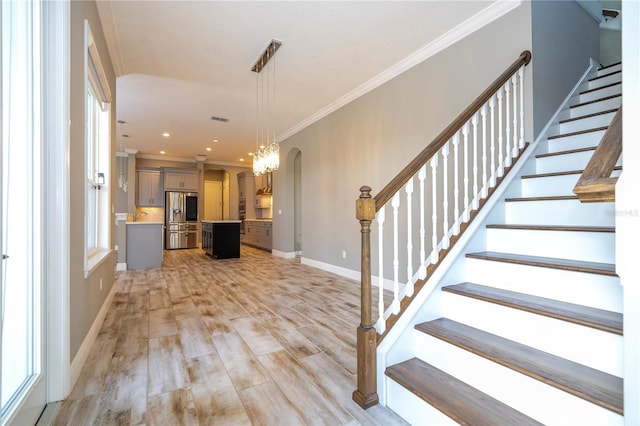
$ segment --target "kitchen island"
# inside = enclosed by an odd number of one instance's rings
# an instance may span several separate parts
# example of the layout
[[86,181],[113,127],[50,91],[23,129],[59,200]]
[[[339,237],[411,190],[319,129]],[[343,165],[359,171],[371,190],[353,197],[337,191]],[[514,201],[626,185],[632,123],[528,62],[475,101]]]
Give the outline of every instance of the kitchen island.
[[126,224],[126,251],[127,269],[131,270],[161,267],[163,260],[163,229],[164,223],[159,221],[128,221]]
[[208,255],[217,259],[236,258],[240,258],[240,220],[230,220],[214,221],[202,220],[202,248]]

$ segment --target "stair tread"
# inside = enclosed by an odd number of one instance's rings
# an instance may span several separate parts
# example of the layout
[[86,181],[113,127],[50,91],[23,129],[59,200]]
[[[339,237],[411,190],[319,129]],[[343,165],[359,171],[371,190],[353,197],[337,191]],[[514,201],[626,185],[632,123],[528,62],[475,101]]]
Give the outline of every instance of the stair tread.
[[579,196],[573,195],[556,195],[554,196],[547,196],[525,197],[512,197],[504,199],[507,202],[515,202],[536,201],[547,201],[570,200],[577,200]]
[[538,159],[540,158],[544,158],[562,155],[566,155],[571,154],[584,152],[593,151],[597,148],[596,146],[593,146],[589,147],[577,148],[569,150],[557,151],[542,154],[538,154],[534,157]]
[[[613,108],[615,109],[611,109],[594,113],[584,115],[577,117],[564,119],[559,121],[560,124],[562,124],[594,117],[607,114],[614,113],[619,109],[617,108]],[[584,92],[582,93],[586,93],[588,92]]]
[[571,132],[556,135],[552,135],[547,137],[548,140],[559,139],[561,138],[574,136],[583,134],[597,132],[601,131],[605,131],[609,127],[605,126],[601,126],[603,127],[600,127]]
[[471,283],[462,283],[442,288],[445,291],[502,305],[549,317],[554,318],[604,331],[622,335],[622,314],[615,312],[585,306],[522,293]]
[[445,318],[441,318],[436,320],[416,325],[416,329],[433,336],[533,378],[617,413],[623,415],[623,379],[615,376],[530,347]]
[[585,232],[594,232],[615,233],[615,227],[611,226],[575,226],[553,225],[530,225],[508,224],[490,224],[485,227],[492,229],[506,229],[529,230],[556,231]]
[[540,425],[540,423],[503,403],[476,389],[435,367],[417,358],[413,358],[387,368],[385,374],[460,424],[486,425],[507,424],[530,425]]
[[[575,174],[581,174],[585,171],[583,170],[574,170],[570,171],[565,171],[545,173],[526,175],[524,175],[520,178],[525,179],[539,178],[548,177],[561,176]],[[613,168],[615,169],[613,170],[622,170],[622,166],[617,166]]]
[[620,97],[623,95],[621,94],[614,94],[616,95],[612,95],[596,99],[589,101],[582,102],[577,104],[571,105],[570,108],[575,108],[596,103],[615,98]]
[[470,258],[495,261],[525,265],[543,267],[570,271],[590,273],[613,276],[617,276],[615,272],[615,264],[556,258],[495,252],[486,251],[486,252],[467,253],[466,257]]
[[619,65],[623,62],[619,61],[605,66],[603,66],[601,65],[598,69],[598,71],[602,71],[602,70],[606,69]]

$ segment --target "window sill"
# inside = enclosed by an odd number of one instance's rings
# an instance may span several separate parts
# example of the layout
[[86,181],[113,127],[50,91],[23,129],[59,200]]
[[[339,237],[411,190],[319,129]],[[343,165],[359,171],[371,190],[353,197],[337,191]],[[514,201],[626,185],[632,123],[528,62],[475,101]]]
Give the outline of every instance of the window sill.
[[87,259],[84,271],[84,278],[87,279],[109,256],[113,251],[112,249],[100,249],[95,252]]

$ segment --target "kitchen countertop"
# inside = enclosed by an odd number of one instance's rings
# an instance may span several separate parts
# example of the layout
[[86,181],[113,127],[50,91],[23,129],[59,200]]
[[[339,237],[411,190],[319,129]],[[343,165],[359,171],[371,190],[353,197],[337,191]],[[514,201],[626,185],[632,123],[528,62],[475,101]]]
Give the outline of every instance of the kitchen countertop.
[[245,222],[251,221],[260,222],[272,222],[272,219],[245,219]]
[[241,221],[239,220],[203,220],[200,222],[205,223],[241,223]]
[[164,225],[164,222],[158,221],[131,221],[133,222],[128,221],[127,220],[126,225]]

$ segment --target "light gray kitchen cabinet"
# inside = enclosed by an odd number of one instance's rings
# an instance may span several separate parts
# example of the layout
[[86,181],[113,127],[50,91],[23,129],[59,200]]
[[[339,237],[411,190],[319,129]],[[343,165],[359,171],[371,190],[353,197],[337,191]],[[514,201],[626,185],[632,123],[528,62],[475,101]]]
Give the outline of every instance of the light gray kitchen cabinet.
[[164,191],[171,191],[198,192],[198,172],[193,173],[187,172],[171,172],[165,170],[164,177]]
[[245,233],[241,243],[254,247],[269,251],[272,251],[272,221],[260,220],[245,220]]
[[164,192],[161,175],[160,171],[137,171],[137,206],[144,207],[162,207],[164,204]]

